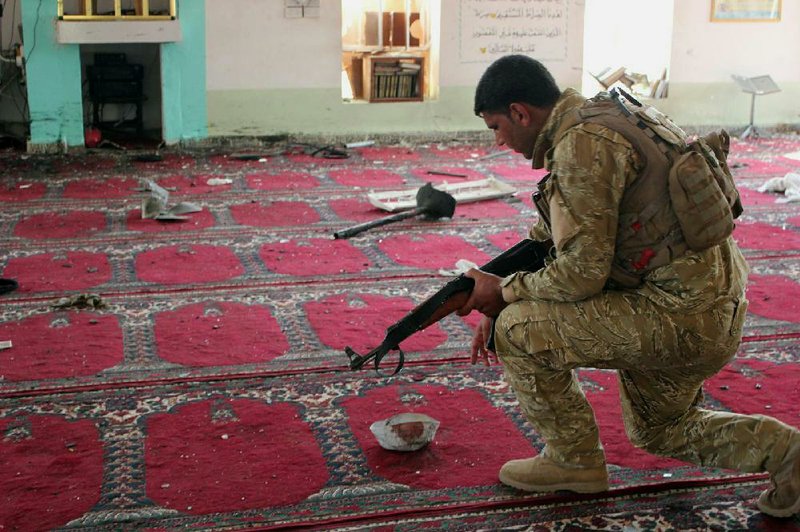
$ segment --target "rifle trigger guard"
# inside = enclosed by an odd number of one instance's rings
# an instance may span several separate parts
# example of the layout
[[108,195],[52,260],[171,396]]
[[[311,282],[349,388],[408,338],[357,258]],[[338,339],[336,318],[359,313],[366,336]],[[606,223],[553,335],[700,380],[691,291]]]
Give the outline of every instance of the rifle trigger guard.
[[378,374],[382,376],[392,376],[397,374],[402,368],[404,364],[404,352],[398,347],[391,350],[396,350],[398,353],[398,361],[397,365],[392,373],[388,374],[382,372],[379,368],[380,361],[386,353],[384,353],[379,357],[375,357],[375,369]]

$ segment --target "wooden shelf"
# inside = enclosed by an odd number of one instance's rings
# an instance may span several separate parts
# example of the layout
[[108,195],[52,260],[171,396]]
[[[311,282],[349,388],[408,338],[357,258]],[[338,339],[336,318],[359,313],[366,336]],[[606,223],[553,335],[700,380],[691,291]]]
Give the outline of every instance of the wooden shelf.
[[422,101],[424,93],[424,57],[416,55],[366,55],[363,59],[363,97],[370,102],[389,102]]

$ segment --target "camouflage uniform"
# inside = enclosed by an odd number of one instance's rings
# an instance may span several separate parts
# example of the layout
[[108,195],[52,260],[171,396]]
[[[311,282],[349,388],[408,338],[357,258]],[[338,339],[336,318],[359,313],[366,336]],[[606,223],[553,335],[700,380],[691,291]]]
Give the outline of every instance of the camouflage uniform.
[[555,257],[539,272],[513,274],[503,280],[504,294],[516,300],[501,313],[496,324],[496,349],[525,415],[546,441],[545,455],[558,462],[589,466],[606,463],[593,412],[572,371],[580,367],[617,369],[626,431],[634,445],[655,453],[702,465],[752,472],[777,470],[791,442],[800,440],[800,432],[772,418],[709,411],[698,406],[702,398],[702,384],[732,359],[740,342],[747,304],[744,294],[748,267],[733,238],[702,252],[691,252],[648,273],[639,289],[609,290],[608,278],[615,249],[619,205],[624,192],[643,165],[637,153],[623,136],[598,124],[584,123],[570,129],[554,147],[552,139],[567,111],[586,100],[570,88],[559,99],[536,142],[533,155],[534,168],[547,167],[551,176],[540,188],[549,208],[550,223],[540,222],[530,230],[536,240],[554,239]]

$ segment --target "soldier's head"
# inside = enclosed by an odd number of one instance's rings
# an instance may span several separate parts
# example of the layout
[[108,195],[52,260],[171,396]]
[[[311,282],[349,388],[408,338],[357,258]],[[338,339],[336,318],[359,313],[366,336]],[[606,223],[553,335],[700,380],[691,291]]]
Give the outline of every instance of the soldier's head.
[[502,57],[491,64],[481,77],[476,89],[474,103],[474,114],[483,118],[487,126],[495,132],[495,140],[498,145],[505,145],[531,159],[535,141],[553,107],[561,93],[551,73],[538,61],[523,55],[510,55]]
[[478,117],[487,112],[492,113],[509,113],[509,106],[513,103],[525,103],[538,107],[552,107],[559,98],[561,93],[552,75],[542,63],[525,55],[509,55],[500,58],[493,62],[482,75],[476,89],[474,103],[474,112]]

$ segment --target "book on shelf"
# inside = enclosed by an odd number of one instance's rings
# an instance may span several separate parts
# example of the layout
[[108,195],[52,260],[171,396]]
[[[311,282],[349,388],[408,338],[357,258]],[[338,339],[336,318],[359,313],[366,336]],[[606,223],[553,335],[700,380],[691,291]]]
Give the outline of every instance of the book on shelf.
[[386,58],[372,63],[372,79],[371,98],[376,99],[408,99],[417,97],[417,79],[421,71],[422,63],[412,59],[398,59],[390,60]]
[[421,64],[416,62],[399,62],[399,66],[401,70],[412,72],[419,72],[421,69]]

